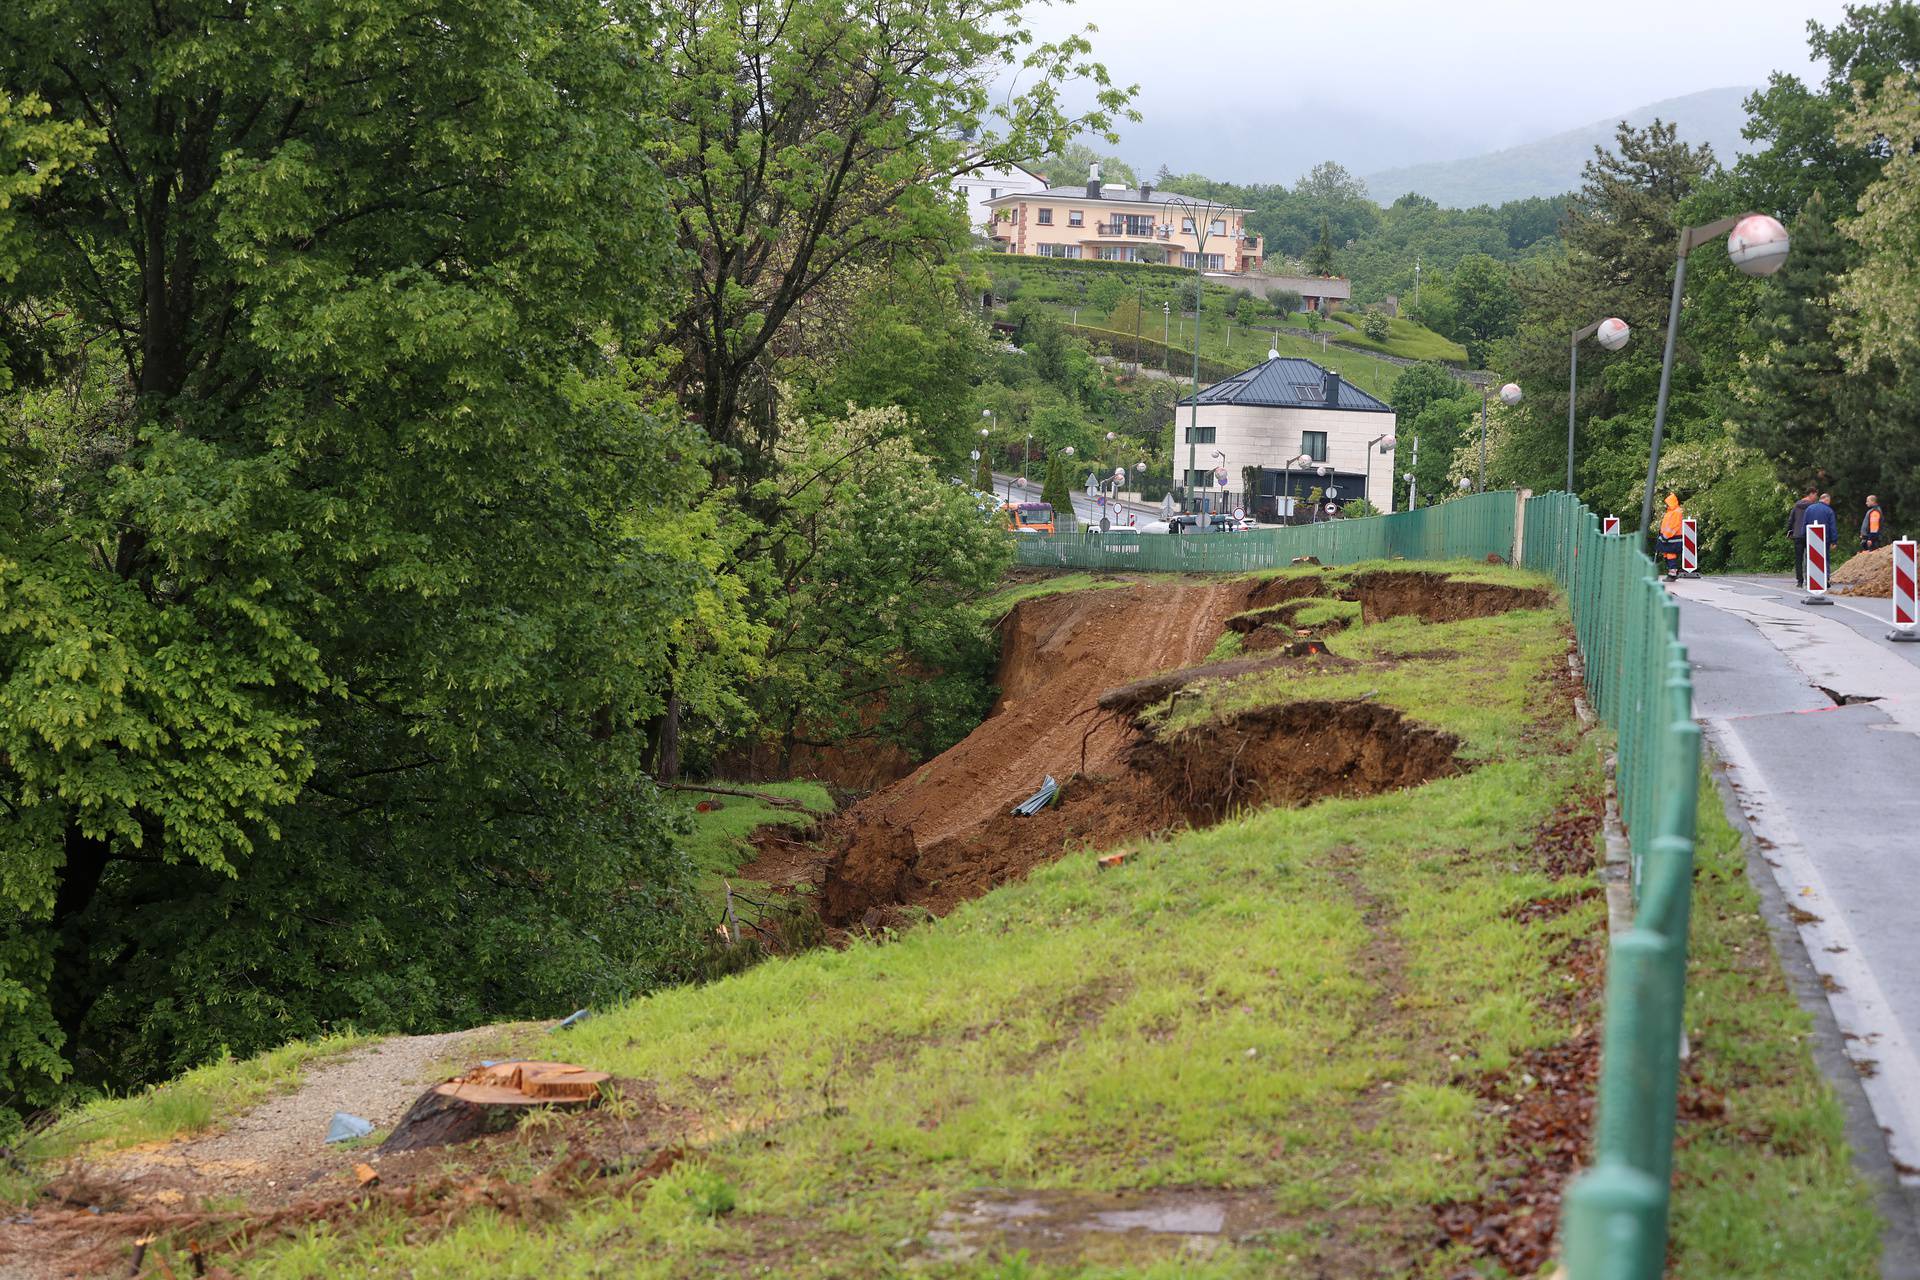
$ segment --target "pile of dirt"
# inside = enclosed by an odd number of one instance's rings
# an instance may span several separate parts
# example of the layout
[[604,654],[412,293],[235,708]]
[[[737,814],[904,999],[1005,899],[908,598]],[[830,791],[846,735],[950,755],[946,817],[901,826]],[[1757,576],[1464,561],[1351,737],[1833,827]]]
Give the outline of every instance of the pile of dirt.
[[1546,590],[1450,579],[1447,574],[1388,570],[1361,575],[1354,585],[1365,625],[1401,616],[1415,616],[1428,623],[1447,623],[1492,616],[1512,610],[1548,608],[1552,599]]
[[1831,573],[1831,583],[1837,593],[1855,596],[1891,598],[1893,585],[1892,546],[1888,546],[1869,551],[1863,551],[1850,558]]

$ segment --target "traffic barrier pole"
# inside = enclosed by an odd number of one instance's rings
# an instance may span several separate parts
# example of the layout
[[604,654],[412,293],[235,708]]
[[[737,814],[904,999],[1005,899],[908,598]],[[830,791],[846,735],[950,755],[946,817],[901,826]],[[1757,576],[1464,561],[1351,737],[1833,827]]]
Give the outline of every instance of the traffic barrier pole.
[[1606,536],[1618,536],[1620,522],[1617,516],[1609,515],[1602,518],[1602,534]]
[[1912,642],[1920,639],[1920,632],[1916,632],[1916,622],[1920,620],[1920,610],[1916,604],[1916,542],[1911,539],[1898,539],[1892,545],[1892,617],[1893,629],[1887,633],[1888,640]]
[[1806,525],[1805,596],[1801,603],[1808,605],[1831,605],[1832,601],[1828,594],[1828,555],[1827,530],[1823,524],[1817,522]]
[[1698,539],[1697,522],[1695,518],[1687,517],[1682,520],[1682,542],[1680,568],[1681,576],[1687,578],[1698,578]]

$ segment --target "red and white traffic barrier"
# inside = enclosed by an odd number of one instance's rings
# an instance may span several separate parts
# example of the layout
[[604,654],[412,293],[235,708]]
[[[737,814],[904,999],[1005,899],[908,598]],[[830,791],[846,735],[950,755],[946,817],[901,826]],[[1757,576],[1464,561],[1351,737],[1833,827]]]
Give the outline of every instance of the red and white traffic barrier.
[[1691,578],[1698,578],[1698,540],[1697,519],[1685,516],[1682,521],[1680,571],[1682,577]]
[[1620,522],[1617,516],[1609,515],[1602,518],[1602,532],[1604,536],[1618,536]]
[[1917,576],[1916,557],[1917,543],[1911,539],[1900,539],[1891,544],[1893,561],[1892,610],[1893,629],[1886,636],[1893,641],[1920,641],[1920,631],[1916,631],[1916,625],[1920,620],[1920,610],[1916,601],[1916,588]]
[[1811,605],[1831,605],[1832,601],[1828,594],[1828,580],[1829,564],[1827,531],[1824,525],[1816,522],[1805,525],[1806,541],[1805,586],[1806,594],[1801,603]]

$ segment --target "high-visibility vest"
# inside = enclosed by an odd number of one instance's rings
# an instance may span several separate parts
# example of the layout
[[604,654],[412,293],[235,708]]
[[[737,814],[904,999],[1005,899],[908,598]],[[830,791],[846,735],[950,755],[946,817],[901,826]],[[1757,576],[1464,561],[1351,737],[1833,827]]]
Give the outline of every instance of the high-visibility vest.
[[1876,506],[1868,510],[1867,517],[1867,527],[1869,534],[1876,534],[1880,533],[1882,509]]
[[1678,539],[1681,535],[1684,516],[1681,508],[1676,506],[1668,509],[1663,518],[1661,526],[1661,537],[1668,539]]

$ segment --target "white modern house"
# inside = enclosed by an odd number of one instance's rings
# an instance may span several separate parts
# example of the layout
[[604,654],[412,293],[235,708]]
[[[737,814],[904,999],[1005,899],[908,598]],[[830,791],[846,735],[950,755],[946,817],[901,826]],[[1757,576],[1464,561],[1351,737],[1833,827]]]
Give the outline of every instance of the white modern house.
[[992,232],[995,211],[989,202],[1007,196],[1044,190],[1047,184],[1045,179],[1018,166],[1011,165],[985,168],[956,179],[955,186],[968,202],[970,224],[975,231],[989,236]]
[[[1378,444],[1396,433],[1396,418],[1392,407],[1341,378],[1340,374],[1301,357],[1275,357],[1198,392],[1182,400],[1176,407],[1173,472],[1218,510],[1241,504],[1264,519],[1278,519],[1284,494],[1304,499],[1314,487],[1336,489],[1339,502],[1363,496],[1383,511],[1392,509],[1395,456],[1379,454]],[[1224,494],[1214,474],[1221,466],[1228,472]],[[1256,469],[1250,482],[1245,469]]]

